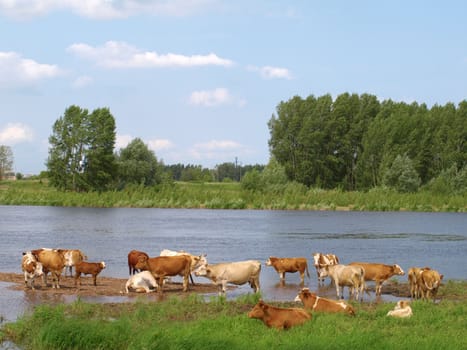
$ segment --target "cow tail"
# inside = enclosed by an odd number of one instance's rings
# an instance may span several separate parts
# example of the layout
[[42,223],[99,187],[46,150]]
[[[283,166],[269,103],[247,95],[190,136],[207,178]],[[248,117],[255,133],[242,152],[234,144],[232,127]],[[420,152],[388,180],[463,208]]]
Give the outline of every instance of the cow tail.
[[308,263],[306,263],[306,273],[308,278],[310,278],[310,276],[308,268]]

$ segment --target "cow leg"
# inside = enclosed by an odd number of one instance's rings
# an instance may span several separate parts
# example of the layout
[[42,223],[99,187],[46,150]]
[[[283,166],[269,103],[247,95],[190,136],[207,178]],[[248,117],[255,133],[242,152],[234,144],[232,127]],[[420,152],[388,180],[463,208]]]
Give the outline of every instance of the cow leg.
[[303,287],[304,283],[304,271],[302,272],[300,272],[300,276],[301,282],[300,283]]
[[189,278],[190,274],[183,276],[183,292],[187,292],[188,290]]
[[189,277],[192,285],[195,285],[193,278],[191,273],[190,273]]
[[285,272],[280,272],[279,274],[281,282],[282,281],[286,280],[285,279]]
[[93,275],[93,282],[94,286],[97,286],[97,275]]

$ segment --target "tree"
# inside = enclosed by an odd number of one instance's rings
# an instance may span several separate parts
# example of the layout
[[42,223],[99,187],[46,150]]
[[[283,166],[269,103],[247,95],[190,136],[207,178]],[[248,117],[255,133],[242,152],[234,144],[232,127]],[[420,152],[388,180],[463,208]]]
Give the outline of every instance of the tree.
[[420,185],[420,179],[416,171],[410,158],[406,155],[402,156],[398,155],[392,164],[392,165],[386,172],[384,178],[384,184],[395,189],[400,192],[416,192]]
[[140,184],[146,186],[151,186],[160,183],[162,178],[162,167],[158,162],[155,153],[139,138],[135,138],[124,148],[120,150],[117,161],[120,186],[124,186],[128,184]]
[[14,159],[13,157],[13,153],[10,146],[2,145],[0,145],[0,180],[2,180],[7,172],[8,172],[12,171]]
[[50,182],[52,186],[64,190],[82,191],[87,190],[96,190],[100,191],[109,188],[112,180],[115,175],[115,161],[113,151],[115,140],[115,121],[108,109],[98,109],[89,114],[87,110],[74,105],[66,109],[64,115],[54,122],[52,134],[49,138],[50,147],[47,165]]

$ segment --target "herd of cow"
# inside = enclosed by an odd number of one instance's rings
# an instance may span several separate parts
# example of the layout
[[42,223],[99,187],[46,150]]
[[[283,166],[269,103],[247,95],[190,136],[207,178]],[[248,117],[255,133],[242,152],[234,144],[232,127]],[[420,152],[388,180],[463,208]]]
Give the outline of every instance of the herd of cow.
[[[303,288],[294,300],[303,303],[304,308],[280,308],[267,304],[262,300],[248,313],[248,317],[261,319],[267,326],[285,329],[304,322],[311,318],[311,314],[306,311],[342,312],[355,316],[355,310],[352,305],[340,300],[343,296],[343,287],[349,287],[349,299],[363,300],[363,293],[366,289],[366,281],[374,281],[376,297],[381,295],[382,284],[392,276],[406,274],[398,264],[388,265],[377,263],[355,262],[345,265],[340,263],[337,255],[331,254],[314,253],[313,258],[319,284],[324,283],[324,278],[329,277],[336,287],[337,301],[318,296],[307,288]],[[141,251],[133,250],[128,253],[129,278],[125,286],[125,291],[144,292],[148,293],[157,290],[162,292],[165,280],[173,276],[183,276],[183,292],[189,289],[189,278],[193,284],[192,273],[209,279],[218,286],[219,294],[226,294],[227,284],[242,285],[248,283],[256,293],[260,290],[261,261],[254,260],[212,264],[207,263],[206,255],[193,255],[183,251],[162,250],[160,256],[152,257]],[[87,257],[79,250],[41,248],[23,253],[22,264],[26,288],[34,289],[34,277],[42,276],[44,285],[47,286],[47,275],[50,271],[52,278],[52,288],[60,288],[60,277],[63,271],[72,273],[72,267],[75,267],[75,286],[79,288],[81,274],[93,275],[93,286],[97,286],[97,275],[106,267],[104,262],[87,262]],[[439,272],[428,267],[413,267],[408,270],[408,277],[411,298],[434,299],[443,277]],[[305,257],[283,258],[271,257],[266,261],[265,266],[271,266],[278,272],[281,283],[285,283],[285,274],[298,272],[303,286],[305,274],[309,277],[308,262]],[[400,300],[394,309],[388,312],[388,316],[407,317],[413,315],[408,301]]]

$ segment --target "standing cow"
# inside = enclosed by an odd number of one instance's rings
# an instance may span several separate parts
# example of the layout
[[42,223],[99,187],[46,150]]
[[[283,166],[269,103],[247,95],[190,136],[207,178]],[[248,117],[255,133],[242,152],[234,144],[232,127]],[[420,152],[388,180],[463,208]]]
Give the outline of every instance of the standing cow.
[[227,284],[229,283],[237,285],[241,285],[249,283],[254,292],[259,292],[260,288],[260,284],[259,280],[261,269],[261,265],[260,261],[254,260],[246,260],[248,261],[230,262],[226,263],[210,264],[198,268],[195,272],[195,276],[202,276],[211,279],[212,282],[218,286],[219,295],[225,295]]
[[375,292],[376,296],[380,296],[382,292],[382,284],[391,277],[395,275],[403,275],[405,274],[401,267],[397,264],[391,265],[387,265],[379,263],[353,262],[348,265],[355,266],[360,266],[364,268],[365,274],[365,281],[375,281]]
[[35,289],[34,285],[34,281],[35,277],[43,276],[43,267],[41,263],[37,261],[36,257],[29,251],[27,252],[23,252],[22,262],[21,266],[24,274],[25,287],[27,288],[28,286],[33,290]]
[[324,281],[325,277],[320,277],[321,271],[324,267],[331,265],[335,265],[340,263],[339,258],[334,254],[313,253],[312,256],[313,256],[314,264],[317,274],[318,281],[318,285],[325,282]]
[[77,249],[58,249],[59,252],[62,252],[65,258],[65,278],[67,275],[67,269],[70,273],[70,276],[72,276],[72,268],[78,263],[87,260],[87,257],[81,250]]
[[266,266],[273,266],[275,270],[279,273],[281,283],[285,283],[285,273],[292,273],[299,272],[300,274],[301,284],[304,284],[304,275],[306,271],[307,276],[310,277],[308,269],[307,259],[303,257],[285,258],[280,258],[271,256],[266,262]]
[[62,252],[56,249],[51,249],[43,248],[41,249],[32,250],[31,252],[42,265],[43,267],[43,282],[46,287],[47,285],[47,275],[49,271],[52,276],[52,288],[60,288],[60,280],[61,274],[65,266],[65,258]]
[[428,269],[430,270],[424,270],[420,272],[421,278],[421,284],[420,289],[422,298],[426,300],[432,299],[434,302],[436,297],[439,287],[444,276],[436,270]]
[[128,254],[128,262],[129,274],[130,276],[136,273],[140,272],[142,271],[135,268],[135,267],[140,257],[145,257],[143,258],[149,259],[149,255],[146,253],[141,251],[135,250],[131,250]]
[[[363,292],[365,288],[365,281],[364,277],[365,271],[361,266],[354,266],[338,264],[336,265],[330,265],[325,267],[321,272],[321,277],[329,276],[334,283],[335,283],[337,296],[338,300],[341,296],[340,291],[340,287],[342,287],[342,293],[345,286],[349,287],[349,300],[354,294],[357,301],[360,293],[363,301]],[[343,299],[343,292],[342,297]]]
[[[160,256],[178,256],[182,255],[189,256],[191,260],[191,265],[190,269],[192,273],[193,272],[198,268],[202,266],[207,264],[206,254],[198,255],[194,255],[182,250],[183,251],[175,251],[167,249],[165,249],[161,251]],[[191,282],[193,285],[195,284],[192,276],[190,272],[189,278],[190,277]]]
[[97,276],[106,266],[105,262],[103,261],[96,263],[98,262],[87,262],[83,261],[78,263],[75,266],[75,286],[80,286],[81,284],[81,274],[87,275],[92,275],[93,281],[93,285],[97,287]]

